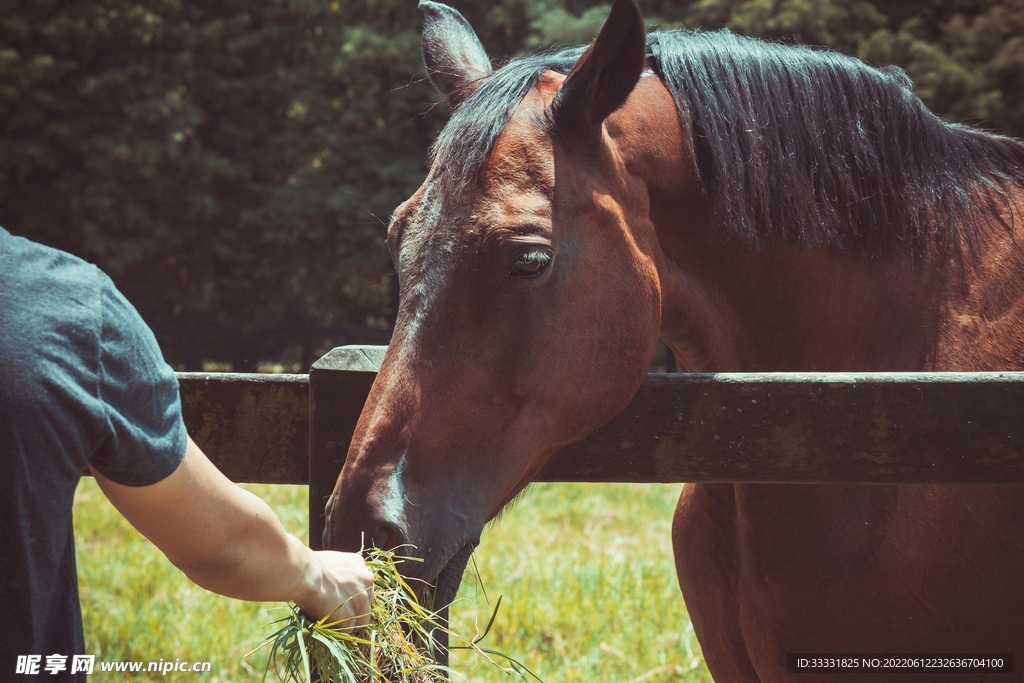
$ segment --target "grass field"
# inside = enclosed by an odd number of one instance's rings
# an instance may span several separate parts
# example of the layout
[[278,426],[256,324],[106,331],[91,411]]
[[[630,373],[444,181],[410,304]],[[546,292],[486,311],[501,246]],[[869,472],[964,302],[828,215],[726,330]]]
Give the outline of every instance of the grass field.
[[[710,682],[676,585],[668,529],[679,486],[538,484],[485,533],[475,558],[486,596],[469,574],[452,612],[453,630],[470,636],[486,623],[498,595],[503,596],[501,608],[486,644],[521,660],[547,683]],[[278,605],[244,603],[216,596],[194,586],[115,512],[90,478],[84,478],[76,496],[75,519],[78,566],[87,652],[101,661],[211,660],[211,674],[149,674],[151,680],[260,681],[265,665],[264,653],[244,656],[275,629],[270,623],[284,613]],[[305,486],[246,486],[269,502],[290,531],[305,539],[307,498]],[[485,662],[456,660],[453,665],[472,683],[517,680]],[[145,674],[96,674],[102,678],[146,680]]]

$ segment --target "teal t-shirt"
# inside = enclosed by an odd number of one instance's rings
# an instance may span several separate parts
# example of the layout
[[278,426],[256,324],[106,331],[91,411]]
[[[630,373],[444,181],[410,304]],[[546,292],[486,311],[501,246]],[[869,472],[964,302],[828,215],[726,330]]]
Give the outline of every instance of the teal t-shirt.
[[[183,458],[186,440],[176,376],[164,360],[153,335],[137,312],[98,268],[70,255],[11,235],[0,227],[0,521],[0,679],[13,679],[18,655],[66,655],[83,654],[84,645],[76,575],[72,520],[73,496],[84,467],[91,467],[117,483],[133,486],[153,484],[172,474]],[[84,676],[69,676],[70,666],[60,680],[84,680]]]

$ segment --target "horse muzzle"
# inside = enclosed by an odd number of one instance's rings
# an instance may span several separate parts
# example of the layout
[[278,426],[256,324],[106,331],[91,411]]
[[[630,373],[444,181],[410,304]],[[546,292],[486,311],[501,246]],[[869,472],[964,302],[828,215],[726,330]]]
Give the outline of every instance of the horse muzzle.
[[394,552],[397,558],[407,557],[400,566],[401,572],[419,593],[429,589],[437,606],[447,605],[454,599],[469,559],[479,540],[482,525],[470,528],[463,517],[456,515],[434,518],[428,528],[414,528],[415,520],[410,524],[405,515],[393,516],[378,513],[365,504],[352,508],[333,496],[326,509],[326,523],[322,539],[324,549],[348,552],[361,552],[374,547]]

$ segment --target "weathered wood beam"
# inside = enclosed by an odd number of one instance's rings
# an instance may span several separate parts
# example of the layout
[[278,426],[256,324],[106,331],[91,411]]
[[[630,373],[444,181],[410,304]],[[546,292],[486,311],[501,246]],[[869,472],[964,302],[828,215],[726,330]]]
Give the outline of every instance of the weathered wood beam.
[[1024,482],[1024,372],[1007,373],[735,374],[649,375],[625,411],[583,441],[563,449],[543,468],[538,481],[883,483]]
[[308,454],[309,434],[309,380],[307,375],[222,373],[178,373],[183,413],[188,432],[208,457],[233,481],[242,482],[289,484],[307,484],[309,480]]
[[[1024,373],[898,373],[894,374],[796,374],[650,375],[623,413],[583,441],[557,453],[537,478],[544,481],[680,482],[685,481],[804,482],[1024,482]],[[308,377],[301,375],[229,375],[192,373],[180,375],[186,422],[193,437],[228,475],[238,481],[308,483],[309,418]],[[382,352],[338,348],[314,367],[323,398],[313,411],[318,423],[312,457],[318,490],[329,491],[346,452],[349,438]]]

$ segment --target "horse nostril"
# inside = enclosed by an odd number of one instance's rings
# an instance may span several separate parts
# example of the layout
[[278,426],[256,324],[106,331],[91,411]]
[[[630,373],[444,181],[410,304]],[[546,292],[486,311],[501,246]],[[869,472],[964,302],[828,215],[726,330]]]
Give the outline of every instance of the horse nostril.
[[395,550],[406,544],[405,537],[395,524],[381,522],[377,527],[368,540],[371,542],[373,547],[385,550]]

